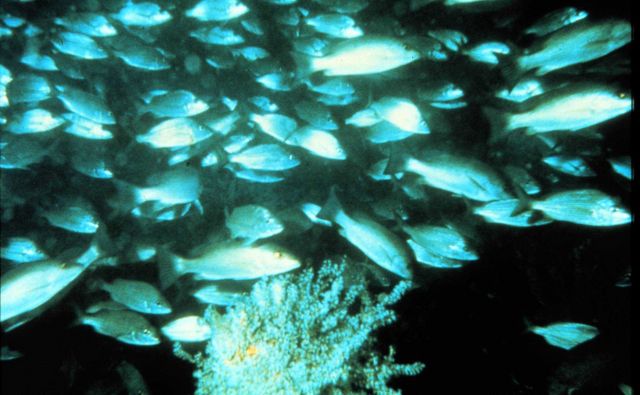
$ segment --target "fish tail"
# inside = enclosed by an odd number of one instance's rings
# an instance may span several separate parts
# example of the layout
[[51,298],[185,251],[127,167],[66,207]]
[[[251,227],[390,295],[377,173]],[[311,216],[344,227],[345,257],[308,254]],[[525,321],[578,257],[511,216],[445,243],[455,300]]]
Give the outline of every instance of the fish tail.
[[178,256],[171,254],[164,246],[157,249],[158,265],[158,274],[160,286],[163,290],[169,288],[180,276],[181,260]]
[[394,146],[390,151],[388,160],[387,165],[384,171],[384,174],[393,175],[404,172],[406,169],[406,164],[408,156],[398,150],[398,148]]
[[316,217],[327,220],[332,222],[336,222],[336,219],[340,217],[344,212],[343,208],[336,194],[336,187],[335,185],[330,188],[329,196],[326,202]]

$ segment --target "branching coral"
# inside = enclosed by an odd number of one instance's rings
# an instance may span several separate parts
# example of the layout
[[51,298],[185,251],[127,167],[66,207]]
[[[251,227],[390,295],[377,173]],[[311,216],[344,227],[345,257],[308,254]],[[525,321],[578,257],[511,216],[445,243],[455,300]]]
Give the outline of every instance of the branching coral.
[[387,356],[381,356],[374,349],[373,331],[394,321],[395,313],[386,307],[397,302],[409,287],[409,282],[400,282],[390,293],[372,297],[362,281],[348,287],[345,283],[345,262],[325,261],[317,271],[307,269],[297,274],[290,274],[266,278],[255,284],[250,298],[221,315],[211,307],[205,315],[215,332],[206,347],[205,354],[196,357],[197,394],[311,394],[328,393],[337,394],[373,392],[377,394],[399,393],[386,386],[392,376],[417,374],[424,368],[422,363],[395,364],[392,348]]

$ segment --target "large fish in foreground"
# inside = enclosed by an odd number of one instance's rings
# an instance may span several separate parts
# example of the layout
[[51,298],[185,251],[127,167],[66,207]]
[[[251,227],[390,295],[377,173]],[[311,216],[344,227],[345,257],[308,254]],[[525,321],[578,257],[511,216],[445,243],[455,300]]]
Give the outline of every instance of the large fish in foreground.
[[561,29],[535,43],[525,54],[518,58],[516,64],[519,71],[524,72],[535,70],[536,75],[544,75],[556,70],[597,59],[606,55],[622,47],[631,41],[631,24],[626,20],[611,19],[595,22],[585,19]]
[[599,124],[631,111],[632,105],[631,95],[627,92],[608,85],[591,83],[569,85],[535,97],[522,103],[522,110],[513,113],[505,112],[497,112],[489,107],[484,110],[491,123],[494,139],[519,129],[525,130],[527,134],[537,134],[558,131],[575,132]]
[[328,76],[353,75],[359,75],[379,73],[400,67],[420,59],[420,53],[411,48],[400,40],[392,37],[364,36],[340,42],[325,56],[310,58],[300,58],[301,74],[303,75],[321,71]]
[[185,258],[169,254],[164,251],[160,250],[160,280],[163,285],[168,286],[176,279],[181,276],[190,273],[194,274],[198,279],[211,280],[244,280],[255,279],[263,276],[283,273],[295,269],[300,266],[300,261],[281,247],[274,244],[245,245],[245,243],[234,241],[216,242],[202,248],[201,254],[191,258]]

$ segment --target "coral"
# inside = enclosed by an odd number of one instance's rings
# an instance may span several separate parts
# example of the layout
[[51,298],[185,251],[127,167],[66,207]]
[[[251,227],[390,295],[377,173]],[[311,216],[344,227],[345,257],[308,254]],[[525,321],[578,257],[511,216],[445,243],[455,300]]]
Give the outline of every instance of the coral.
[[325,261],[317,271],[310,268],[297,273],[264,278],[255,284],[250,297],[243,303],[233,306],[223,315],[210,306],[204,317],[215,330],[203,353],[195,357],[197,369],[194,375],[198,380],[196,394],[329,394],[364,393],[389,394],[400,393],[386,386],[392,376],[417,374],[424,368],[422,363],[395,364],[392,348],[387,356],[378,355],[374,347],[373,330],[395,321],[395,313],[386,307],[397,302],[410,286],[406,281],[398,283],[389,294],[371,295],[362,281],[346,286],[345,261]]

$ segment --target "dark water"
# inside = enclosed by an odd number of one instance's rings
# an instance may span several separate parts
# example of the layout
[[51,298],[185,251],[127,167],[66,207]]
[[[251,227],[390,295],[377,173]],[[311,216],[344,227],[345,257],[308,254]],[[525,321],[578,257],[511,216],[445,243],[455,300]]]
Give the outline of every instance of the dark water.
[[[379,350],[394,344],[399,362],[423,361],[427,366],[419,376],[394,379],[391,384],[407,394],[569,394],[617,394],[619,383],[630,383],[630,289],[613,286],[630,267],[631,237],[629,227],[595,229],[561,223],[527,229],[509,228],[475,221],[473,235],[481,259],[461,270],[440,271],[416,270],[416,287],[397,304],[398,322],[379,331]],[[60,303],[23,327],[2,335],[2,344],[21,351],[23,358],[1,364],[2,394],[76,394],[117,392],[115,367],[124,359],[139,369],[153,394],[193,394],[192,365],[175,357],[168,342],[149,348],[128,346],[93,332],[90,328],[74,325],[73,305],[84,302],[87,289],[77,286]],[[404,27],[436,26],[462,30],[472,43],[486,38],[514,40],[508,33],[524,28],[547,12],[568,5],[585,9],[595,18],[614,16],[629,19],[629,1],[520,2],[499,10],[480,13],[452,12],[437,4],[398,19]],[[204,187],[219,194],[203,197],[204,206],[235,206],[252,202],[257,197],[282,209],[304,199],[321,202],[332,184],[351,185],[344,194],[374,200],[386,193],[353,177],[350,166],[310,162],[282,183],[270,185],[246,184],[230,185],[230,176],[212,181]],[[457,134],[430,135],[433,147],[496,160],[493,151],[485,143],[489,128],[476,105],[447,115]],[[38,185],[33,188],[55,194],[68,188],[87,194],[102,213],[109,210],[104,198],[114,192],[112,188],[94,180],[76,179],[72,170],[50,163],[39,164],[28,176]],[[543,324],[561,321],[588,322],[598,327],[601,335],[569,352],[549,346],[541,338],[526,332],[527,321]],[[483,66],[460,60],[431,66],[429,73],[446,76],[463,86],[468,97],[497,84],[499,73],[486,70]],[[314,243],[285,239],[291,249],[306,257],[317,259],[355,250],[334,234],[309,237]],[[598,128],[606,138],[599,143],[610,156],[629,153],[630,139],[628,116]],[[159,224],[153,234],[161,244],[171,240],[186,250],[205,239],[204,224],[190,223],[191,235],[176,231],[171,224]],[[1,4],[10,12],[38,22],[65,11],[65,2],[37,1],[30,4]],[[463,223],[468,220],[467,207],[461,200],[430,207],[408,207],[414,215]],[[20,220],[2,224],[3,237],[42,226],[34,214],[35,207],[26,205],[15,214]],[[588,185],[621,197],[627,208],[631,206],[629,185],[605,172],[608,176],[588,181]],[[216,82],[216,88],[245,98],[258,93],[243,75],[230,73],[230,78]],[[154,156],[143,153],[128,168],[130,179],[144,178],[144,168],[154,165]],[[391,3],[372,1],[362,20],[388,14]],[[20,53],[20,48],[0,41],[1,64],[15,65],[12,55]],[[396,85],[373,86],[374,93],[399,94],[411,83],[403,79]],[[122,219],[110,225],[111,236],[140,225],[131,219]],[[288,53],[287,45],[276,40],[264,44],[272,53]],[[135,278],[156,278],[153,267],[138,266]],[[560,175],[558,183],[569,188],[584,185],[583,181]],[[509,29],[496,28],[498,20],[511,16],[517,17]],[[245,2],[263,14],[269,12],[267,5]],[[126,94],[126,84],[114,87],[111,95]],[[210,217],[210,224],[222,225],[224,218],[221,214]],[[125,113],[131,109],[118,108],[118,100],[112,100],[114,113]],[[103,278],[116,277],[116,269],[104,269]],[[188,75],[182,86],[202,83]],[[527,39],[514,39],[517,45],[527,47]],[[167,32],[167,40],[181,32]],[[177,82],[168,74],[168,85]],[[63,240],[64,231],[53,234]],[[280,99],[294,103],[295,97]]]

